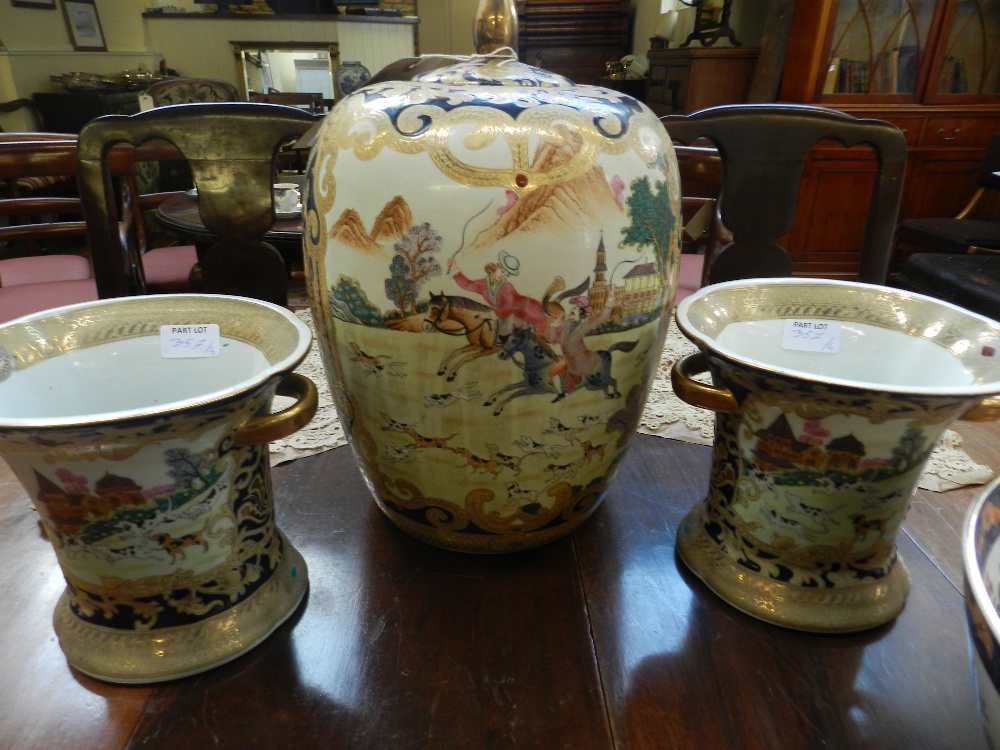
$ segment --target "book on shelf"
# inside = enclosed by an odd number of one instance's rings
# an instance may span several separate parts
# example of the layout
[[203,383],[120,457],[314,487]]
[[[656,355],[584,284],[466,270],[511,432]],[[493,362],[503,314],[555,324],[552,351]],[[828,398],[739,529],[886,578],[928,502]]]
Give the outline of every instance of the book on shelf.
[[861,60],[841,59],[838,66],[835,93],[869,93],[869,76],[870,66],[868,62]]
[[916,45],[906,45],[894,50],[897,54],[896,74],[897,78],[896,93],[914,93],[916,89],[916,78],[919,61],[919,52]]
[[965,59],[956,57],[948,57],[943,64],[939,81],[938,92],[954,94],[967,93],[968,89],[968,84]]
[[852,93],[868,93],[869,89],[869,63],[866,61],[854,61]]
[[895,93],[896,81],[896,61],[893,51],[886,51],[879,54],[871,70],[868,92],[874,94],[882,94]]
[[837,92],[837,85],[841,59],[838,57],[833,57],[830,61],[826,74],[822,91],[823,94],[832,94]]

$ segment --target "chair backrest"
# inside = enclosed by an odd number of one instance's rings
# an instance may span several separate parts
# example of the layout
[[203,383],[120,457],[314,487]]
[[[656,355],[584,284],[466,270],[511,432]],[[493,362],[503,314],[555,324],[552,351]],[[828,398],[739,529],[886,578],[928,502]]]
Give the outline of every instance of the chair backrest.
[[1000,190],[1000,134],[993,136],[987,147],[986,153],[978,174],[977,179],[978,184],[985,189],[994,190]]
[[[722,183],[722,162],[718,151],[714,148],[675,146],[675,153],[677,160],[681,186],[681,207],[685,230],[682,242],[685,251],[692,249],[710,259],[715,255],[718,222],[717,217],[718,200]],[[703,267],[707,277],[708,263]]]
[[[7,244],[4,258],[0,260],[0,323],[49,308],[98,298],[86,250],[86,227],[82,217],[82,204],[77,197],[15,197],[0,197],[0,242]],[[62,140],[31,141],[0,137],[0,181],[52,175],[75,183],[76,163],[76,136],[67,136]],[[36,254],[43,248],[47,254]]]
[[[0,114],[11,114],[23,111],[22,116],[22,124],[40,131],[44,129],[45,124],[42,114],[33,100],[29,98],[21,98],[4,102],[0,102]],[[1,133],[4,128],[0,128]]]
[[821,140],[833,139],[848,147],[863,144],[871,147],[878,159],[861,254],[859,281],[882,284],[886,282],[903,184],[907,153],[905,137],[897,127],[884,121],[857,118],[826,108],[798,105],[764,105],[744,104],[715,107],[685,116],[669,116],[661,118],[671,138],[686,145],[706,137],[718,147],[723,166],[721,218],[734,240],[715,255],[707,279],[713,283],[732,279],[791,275],[793,262],[776,240],[790,229],[794,220],[800,183],[806,161],[812,148]]
[[[0,242],[18,243],[25,255],[35,255],[49,241],[59,242],[66,237],[85,237],[86,227],[82,217],[82,205],[77,197],[53,196],[21,197],[19,191],[13,190],[0,199],[0,216],[6,217],[6,224],[0,227]],[[13,185],[20,181],[45,178],[75,181],[77,141],[74,136],[65,136],[61,139],[29,140],[34,134],[19,134],[22,139],[16,140],[9,133],[0,138],[0,181]],[[81,239],[77,244],[82,247],[87,243]]]
[[[42,248],[51,251],[54,245],[63,250],[82,251],[88,248],[88,228],[85,221],[83,203],[78,196],[16,196],[0,198],[0,216],[9,217],[6,226],[0,226],[0,242],[19,243],[29,256]],[[0,135],[0,182],[44,177],[64,179],[76,186],[78,167],[78,141],[75,135],[63,135],[59,138],[49,137],[56,134],[30,134],[20,134],[23,140],[14,140],[9,133]],[[126,180],[121,185],[123,192],[120,198],[125,205],[138,208],[138,212],[124,211],[116,233],[119,253],[130,256],[133,267],[141,276],[141,263],[138,258],[145,250],[145,229],[141,212],[163,200],[167,195],[139,196],[134,181]],[[178,158],[176,150],[166,144],[149,144],[137,152],[130,146],[119,147],[110,152],[108,162],[111,173],[121,177],[131,175],[136,161],[152,159]],[[79,241],[64,247],[67,237],[80,237]],[[44,140],[29,140],[36,135]]]
[[323,93],[295,92],[274,92],[268,93],[250,92],[249,97],[250,102],[278,104],[303,108],[313,113],[321,113],[326,110]]
[[[25,158],[30,160],[33,152],[32,147],[24,147],[10,164],[4,165],[3,174],[0,178],[3,193],[8,197],[26,196],[40,191],[46,192],[53,188],[75,181],[75,163],[71,172],[55,172],[49,174],[32,169],[25,162]],[[11,143],[49,141],[72,141],[75,154],[76,134],[32,132],[0,132],[0,143]],[[43,161],[50,158],[50,154],[39,154]],[[60,169],[60,165],[53,168]]]
[[107,156],[116,144],[142,145],[160,138],[175,147],[189,163],[196,184],[201,222],[219,241],[199,255],[204,291],[215,293],[238,293],[282,304],[287,300],[287,272],[280,253],[261,239],[274,223],[273,188],[276,156],[281,145],[304,134],[319,118],[297,108],[269,104],[237,103],[176,105],[130,115],[108,115],[89,122],[81,131],[78,158],[79,180],[97,282],[102,297],[141,293],[122,258],[118,239],[120,210]]
[[235,86],[228,82],[216,79],[196,78],[179,78],[157,82],[146,89],[145,93],[152,99],[154,106],[158,107],[176,104],[195,103],[231,102],[238,101],[239,95]]

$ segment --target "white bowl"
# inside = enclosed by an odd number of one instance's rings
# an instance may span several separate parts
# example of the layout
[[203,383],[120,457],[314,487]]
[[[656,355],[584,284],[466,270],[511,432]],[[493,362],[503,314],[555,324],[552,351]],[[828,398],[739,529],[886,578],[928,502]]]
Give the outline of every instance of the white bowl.
[[1000,614],[997,609],[1000,605],[1000,478],[983,489],[966,513],[962,537],[963,564],[965,573],[965,601],[969,624],[970,654],[987,735],[993,748],[1000,748]]

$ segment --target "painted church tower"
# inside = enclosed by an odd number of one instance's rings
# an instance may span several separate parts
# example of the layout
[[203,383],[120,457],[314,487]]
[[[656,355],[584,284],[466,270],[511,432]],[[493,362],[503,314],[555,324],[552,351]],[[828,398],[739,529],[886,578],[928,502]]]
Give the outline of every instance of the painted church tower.
[[610,290],[607,283],[606,274],[607,270],[606,261],[606,251],[602,231],[596,254],[596,259],[593,274],[593,280],[588,296],[595,313],[603,309]]

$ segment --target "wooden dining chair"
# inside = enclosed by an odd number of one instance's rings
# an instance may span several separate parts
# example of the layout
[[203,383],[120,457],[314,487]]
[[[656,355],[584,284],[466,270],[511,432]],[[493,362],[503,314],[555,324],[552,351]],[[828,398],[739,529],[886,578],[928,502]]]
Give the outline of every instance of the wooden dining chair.
[[302,92],[271,92],[267,93],[257,92],[250,92],[248,101],[259,103],[268,103],[299,107],[313,113],[321,113],[326,111],[325,101],[322,93]]
[[157,82],[148,87],[144,93],[150,97],[154,107],[191,103],[233,102],[239,100],[239,94],[236,88],[229,82],[217,79],[199,78],[176,78]]
[[959,213],[952,217],[919,217],[900,222],[896,228],[897,258],[903,260],[916,253],[972,254],[984,251],[1000,251],[1000,219],[984,214],[983,206],[991,201],[995,206],[1000,199],[1000,133],[990,140],[976,178],[976,189],[971,199]]
[[0,102],[0,115],[4,120],[4,126],[0,128],[0,132],[5,132],[9,130],[7,120],[7,115],[15,115],[20,121],[15,131],[43,131],[45,127],[43,116],[32,98],[19,98],[12,100]]
[[977,177],[978,188],[963,210],[954,218],[916,218],[901,222],[897,228],[897,261],[903,260],[898,273],[892,280],[894,286],[954,303],[970,310],[1000,321],[1000,219],[987,208],[990,203],[995,207],[1000,196],[1000,134],[991,139]]
[[[0,315],[11,317],[12,311],[31,312],[62,304],[98,298],[83,202],[78,196],[32,195],[0,198],[0,217],[6,217],[6,225],[0,227],[0,237],[4,258],[0,272]],[[139,280],[143,292],[156,293],[188,290],[190,273],[197,260],[193,245],[153,247],[144,216],[173,193],[140,195],[132,176],[136,163],[178,157],[175,148],[155,143],[137,149],[125,144],[109,152],[108,164],[120,190],[119,201],[123,208],[114,238],[120,257],[128,259],[130,273]],[[42,175],[55,175],[77,184],[78,144],[76,136],[66,136],[60,140],[16,140],[0,138],[0,181]]]
[[724,244],[731,240],[731,235],[725,232],[718,214],[722,177],[722,162],[718,151],[714,148],[674,146],[681,186],[682,236],[682,253],[679,260],[678,282],[674,298],[675,305],[706,284],[708,279],[709,264],[705,260],[713,258],[720,241]]
[[733,238],[709,260],[708,283],[744,278],[792,275],[792,259],[777,240],[793,226],[803,168],[812,148],[821,140],[834,140],[846,146],[868,145],[877,157],[861,254],[858,280],[871,283],[886,283],[907,158],[905,137],[897,127],[884,121],[856,118],[834,110],[814,106],[737,104],[715,107],[685,116],[669,116],[660,118],[672,139],[688,146],[704,138],[716,146],[722,161],[722,183],[719,218]]
[[[98,299],[86,243],[86,231],[80,199],[72,196],[32,195],[23,196],[19,193],[0,195],[0,301],[0,324],[24,315],[68,304]],[[60,140],[18,140],[0,137],[0,182],[6,183],[36,177],[49,176],[75,182],[76,166],[76,138],[68,136]]]
[[79,179],[96,279],[102,297],[141,293],[142,288],[123,256],[118,238],[121,209],[113,174],[108,169],[108,153],[117,144],[139,145],[159,140],[176,148],[191,167],[197,191],[201,221],[219,241],[200,252],[195,276],[203,292],[250,296],[284,305],[287,301],[288,274],[281,253],[262,239],[275,220],[272,190],[275,172],[275,158],[281,145],[302,136],[320,117],[296,108],[274,104],[235,103],[180,104],[128,115],[109,115],[89,122],[81,132],[78,159]]
[[[76,195],[75,184],[75,166],[72,174],[45,174],[29,173],[21,168],[19,162],[15,161],[5,172],[5,177],[0,178],[0,195],[7,197],[46,196],[53,195]],[[13,131],[9,132],[0,132],[0,143],[51,141],[76,141],[77,135],[73,134],[26,131]]]
[[[146,88],[144,93],[154,108],[179,104],[198,103],[231,102],[240,100],[239,93],[234,85],[224,80],[208,78],[173,78],[159,81]],[[156,190],[187,190],[193,185],[190,169],[185,161],[160,163],[156,162],[144,162],[137,166],[137,181],[144,193]]]

